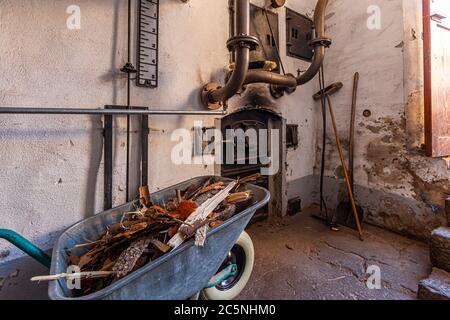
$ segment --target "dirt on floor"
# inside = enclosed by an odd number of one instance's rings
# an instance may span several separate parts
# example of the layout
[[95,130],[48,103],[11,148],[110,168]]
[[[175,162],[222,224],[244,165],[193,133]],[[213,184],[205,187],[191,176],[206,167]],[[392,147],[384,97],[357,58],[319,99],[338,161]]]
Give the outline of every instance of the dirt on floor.
[[[393,299],[416,299],[418,282],[428,276],[431,270],[428,247],[425,243],[412,240],[370,225],[364,225],[365,241],[361,242],[358,237],[356,231],[343,227],[338,232],[332,231],[321,221],[310,216],[318,209],[312,207],[293,217],[279,218],[253,224],[247,231],[252,238],[255,248],[255,266],[251,279],[239,299],[289,299],[314,300],[331,299],[335,300],[348,299],[374,299],[378,300]],[[376,284],[373,275],[377,267],[380,272],[381,289],[369,289],[367,283]]]

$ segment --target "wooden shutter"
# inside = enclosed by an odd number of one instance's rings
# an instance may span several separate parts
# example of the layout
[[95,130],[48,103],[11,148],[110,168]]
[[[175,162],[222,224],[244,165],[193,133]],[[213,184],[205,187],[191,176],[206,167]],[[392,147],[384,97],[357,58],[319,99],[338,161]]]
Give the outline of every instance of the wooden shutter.
[[424,34],[424,69],[425,119],[425,127],[426,149],[428,156],[439,157],[450,155],[450,0],[423,0]]

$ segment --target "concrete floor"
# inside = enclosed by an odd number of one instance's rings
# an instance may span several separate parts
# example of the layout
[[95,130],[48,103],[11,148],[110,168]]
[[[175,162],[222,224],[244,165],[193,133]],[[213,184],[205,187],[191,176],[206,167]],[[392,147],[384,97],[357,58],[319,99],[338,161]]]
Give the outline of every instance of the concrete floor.
[[[314,212],[311,208],[296,216],[255,223],[248,230],[254,242],[256,257],[254,272],[245,290],[239,299],[415,299],[419,280],[427,277],[431,270],[427,245],[369,225],[364,225],[366,241],[360,242],[355,231],[343,227],[340,232],[333,232],[320,221],[309,216]],[[47,283],[32,283],[28,280],[34,275],[46,274],[47,270],[27,257],[0,268],[0,299],[47,299]],[[369,290],[366,285],[367,276],[366,271],[369,265],[377,265],[381,268],[382,290]]]
[[[356,231],[343,227],[339,232],[332,231],[320,221],[310,216],[315,210],[309,209],[293,217],[256,223],[249,228],[248,232],[253,240],[256,253],[254,272],[240,299],[301,299],[305,300],[316,299],[331,299],[335,300],[348,299],[415,299],[419,280],[427,277],[431,270],[427,245],[369,225],[364,225],[365,241],[361,242],[358,238]],[[369,289],[366,283],[371,274],[366,273],[368,266],[376,265],[380,267],[382,288],[378,290]]]

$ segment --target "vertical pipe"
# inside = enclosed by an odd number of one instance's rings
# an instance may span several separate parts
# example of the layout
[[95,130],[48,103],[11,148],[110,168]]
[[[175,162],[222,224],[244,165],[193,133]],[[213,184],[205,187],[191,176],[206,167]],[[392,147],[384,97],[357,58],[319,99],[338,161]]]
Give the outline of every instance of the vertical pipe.
[[113,115],[105,115],[104,118],[104,209],[108,210],[112,208],[112,191],[113,159]]
[[[235,69],[234,69],[230,79],[224,87],[210,92],[207,99],[211,102],[225,101],[234,95],[241,89],[247,74],[250,58],[250,46],[236,46],[234,50],[235,58]],[[249,0],[235,0],[235,37],[244,36],[249,36],[250,30],[250,4]]]
[[250,23],[249,19],[250,15],[250,5],[249,0],[236,0],[235,5],[235,34],[236,36],[249,35],[250,31]]
[[145,115],[143,117],[142,115],[141,138],[141,144],[142,155],[141,162],[141,186],[147,186],[148,184],[148,162],[149,154],[148,156],[149,147],[148,149],[149,137],[149,117]]
[[[126,202],[129,202],[129,187],[130,165],[130,125],[131,127],[130,115],[127,115],[126,134],[127,139],[126,146],[127,150],[126,151]],[[128,49],[127,47],[128,53],[128,63],[132,62],[131,61],[131,0],[128,0]],[[127,74],[127,109],[129,110],[131,106],[131,74],[129,71]]]

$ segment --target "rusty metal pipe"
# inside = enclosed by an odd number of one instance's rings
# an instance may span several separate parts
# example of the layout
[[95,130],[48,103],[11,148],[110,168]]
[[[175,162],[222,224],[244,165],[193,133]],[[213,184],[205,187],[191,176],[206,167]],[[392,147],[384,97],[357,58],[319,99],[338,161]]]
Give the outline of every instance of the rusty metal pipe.
[[245,79],[247,75],[248,68],[250,60],[250,48],[241,47],[236,49],[235,53],[236,59],[235,67],[229,80],[225,86],[219,89],[211,91],[208,96],[208,101],[213,102],[226,101],[237,93],[241,89]]
[[[245,84],[258,83],[258,82],[273,84],[276,88],[281,89],[288,87],[292,88],[304,84],[313,79],[319,70],[323,63],[325,55],[325,48],[326,44],[318,42],[315,45],[313,61],[307,71],[298,77],[295,78],[291,75],[282,75],[276,74],[266,71],[259,70],[249,71],[244,82]],[[318,0],[315,10],[314,18],[314,22],[316,35],[315,40],[325,39],[325,14],[328,0]]]
[[249,70],[245,79],[244,84],[259,83],[269,83],[275,85],[287,87],[297,87],[297,80],[295,76],[291,75],[282,75],[273,72],[260,70]]
[[250,34],[250,0],[235,0],[235,36],[245,36]]
[[[314,55],[313,60],[308,70],[297,78],[297,85],[301,85],[306,83],[315,77],[315,76],[320,69],[323,64],[324,59],[325,55],[325,44],[321,44],[316,46],[314,50]],[[318,0],[315,10],[314,19],[315,31],[316,35],[316,39],[325,39],[325,18],[326,8],[328,4],[328,0]]]
[[[250,60],[250,46],[243,43],[238,44],[236,42],[233,49],[235,56],[235,68],[228,82],[224,87],[214,90],[208,91],[208,99],[210,103],[214,103],[228,100],[230,98],[236,94],[241,88],[244,83],[247,73]],[[235,0],[235,34],[233,38],[242,37],[248,37],[250,33],[250,0]]]

